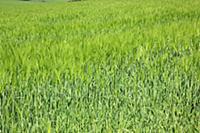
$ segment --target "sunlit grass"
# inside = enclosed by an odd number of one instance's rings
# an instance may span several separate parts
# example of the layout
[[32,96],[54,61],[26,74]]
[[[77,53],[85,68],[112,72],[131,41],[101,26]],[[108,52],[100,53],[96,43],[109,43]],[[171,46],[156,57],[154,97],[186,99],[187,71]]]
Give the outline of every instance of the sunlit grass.
[[17,1],[4,2],[0,1],[0,132],[140,132],[144,131],[167,132],[200,132],[200,97],[200,2],[197,0],[186,1],[180,0],[175,1],[169,0],[152,0],[148,1],[128,0],[119,0],[97,1],[88,0],[80,2],[52,2],[41,3],[37,2],[25,3]]

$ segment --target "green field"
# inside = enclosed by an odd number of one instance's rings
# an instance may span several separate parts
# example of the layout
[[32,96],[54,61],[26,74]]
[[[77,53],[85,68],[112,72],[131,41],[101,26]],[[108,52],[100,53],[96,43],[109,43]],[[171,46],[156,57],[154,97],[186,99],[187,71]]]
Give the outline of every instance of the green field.
[[51,132],[67,132],[94,133],[98,132],[113,133],[117,132],[121,133],[142,132],[174,132],[181,133],[200,132],[200,0],[87,0],[76,2],[67,2],[63,0],[40,2],[38,0],[27,2],[12,0],[0,0],[0,133]]

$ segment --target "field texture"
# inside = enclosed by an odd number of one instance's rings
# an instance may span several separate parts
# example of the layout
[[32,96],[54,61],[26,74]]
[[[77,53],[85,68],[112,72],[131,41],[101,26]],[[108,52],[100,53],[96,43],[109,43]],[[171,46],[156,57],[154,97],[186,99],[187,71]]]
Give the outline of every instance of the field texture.
[[31,2],[26,2],[10,0],[0,0],[0,133],[21,132],[78,132],[82,133],[95,132],[128,132],[200,132],[200,0],[86,0],[78,2],[64,2],[60,1],[40,2],[35,1]]

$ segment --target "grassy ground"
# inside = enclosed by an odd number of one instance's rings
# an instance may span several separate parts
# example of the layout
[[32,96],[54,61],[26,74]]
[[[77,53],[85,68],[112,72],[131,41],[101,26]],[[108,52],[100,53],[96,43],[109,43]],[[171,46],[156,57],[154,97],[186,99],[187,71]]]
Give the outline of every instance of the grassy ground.
[[9,132],[118,132],[184,132],[200,132],[200,0],[194,0],[93,0],[87,0],[80,2],[26,2],[0,0],[0,132],[4,133]]

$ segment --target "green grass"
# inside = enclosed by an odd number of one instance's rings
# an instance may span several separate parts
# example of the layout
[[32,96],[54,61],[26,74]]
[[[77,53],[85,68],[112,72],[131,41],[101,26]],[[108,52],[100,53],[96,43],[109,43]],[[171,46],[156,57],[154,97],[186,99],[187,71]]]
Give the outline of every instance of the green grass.
[[161,132],[200,132],[200,0],[194,0],[87,0],[79,2],[25,2],[10,0],[11,1],[1,0],[0,3],[0,132],[4,133],[11,132],[78,132],[82,133],[87,132]]

